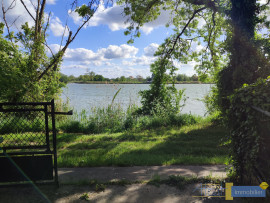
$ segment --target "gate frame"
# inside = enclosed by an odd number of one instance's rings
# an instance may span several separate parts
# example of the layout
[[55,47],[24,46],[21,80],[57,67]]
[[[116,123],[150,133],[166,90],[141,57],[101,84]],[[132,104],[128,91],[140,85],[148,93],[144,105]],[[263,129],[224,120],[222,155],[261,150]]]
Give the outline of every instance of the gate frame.
[[[49,102],[8,102],[0,103],[0,112],[6,113],[11,112],[33,112],[35,111],[40,112],[44,112],[45,131],[46,141],[46,145],[36,146],[20,146],[2,147],[3,153],[0,153],[0,157],[5,157],[9,158],[11,156],[16,156],[23,155],[21,156],[40,155],[49,155],[53,156],[52,161],[53,159],[53,167],[54,177],[52,181],[59,186],[58,176],[57,153],[57,144],[55,120],[55,115],[59,114],[60,115],[73,115],[72,110],[68,112],[55,112],[55,105],[54,99]],[[43,151],[39,151],[19,152],[6,152],[11,149],[46,149]],[[51,115],[52,128],[51,132],[49,129],[49,117]],[[52,134],[52,151],[50,144],[50,131]],[[27,107],[27,108],[23,109],[11,108],[17,106]],[[25,183],[32,182],[37,182],[31,180],[26,176],[27,182]],[[18,182],[7,182],[11,185],[18,184]],[[0,185],[4,185],[7,183],[0,183]],[[2,108],[5,106],[9,108],[6,109]],[[29,109],[28,106],[33,106]],[[38,106],[44,106],[42,108]],[[51,111],[49,111],[49,105]],[[33,108],[34,107],[39,107],[37,108]]]

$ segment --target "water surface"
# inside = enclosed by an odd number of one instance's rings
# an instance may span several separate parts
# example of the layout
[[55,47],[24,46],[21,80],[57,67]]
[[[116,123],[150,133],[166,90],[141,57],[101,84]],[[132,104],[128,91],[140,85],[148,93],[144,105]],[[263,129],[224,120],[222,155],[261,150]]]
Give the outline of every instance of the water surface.
[[[139,91],[149,89],[149,84],[82,84],[70,83],[64,89],[61,97],[65,102],[68,101],[70,106],[76,111],[79,112],[84,109],[90,113],[92,107],[105,107],[111,104],[113,97],[117,91],[121,88],[121,89],[114,102],[120,104],[123,108],[127,108],[131,104],[141,105],[140,101],[140,97],[138,94]],[[206,109],[204,104],[201,100],[208,94],[212,85],[210,84],[176,84],[176,89],[185,89],[185,94],[187,98],[184,108],[182,110],[183,113],[189,113],[204,116],[206,112]]]

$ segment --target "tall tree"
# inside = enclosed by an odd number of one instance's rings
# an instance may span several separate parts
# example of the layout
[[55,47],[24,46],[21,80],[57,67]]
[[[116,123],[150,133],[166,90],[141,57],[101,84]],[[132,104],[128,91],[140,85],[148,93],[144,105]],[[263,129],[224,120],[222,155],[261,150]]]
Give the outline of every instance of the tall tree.
[[[5,42],[8,46],[2,47],[0,60],[1,66],[7,66],[1,70],[1,76],[0,88],[6,90],[0,93],[0,100],[7,101],[22,101],[29,100],[34,101],[39,100],[51,100],[56,94],[60,92],[61,85],[59,81],[59,66],[68,47],[74,40],[80,31],[93,16],[99,5],[100,1],[91,0],[88,4],[77,7],[77,1],[74,1],[71,6],[83,19],[83,21],[74,33],[67,27],[68,36],[64,45],[60,47],[59,51],[55,54],[51,51],[52,57],[48,57],[46,53],[46,48],[50,49],[46,41],[47,31],[49,24],[51,15],[49,13],[47,19],[45,19],[45,12],[46,0],[41,0],[31,1],[32,8],[28,7],[25,0],[10,0],[9,3],[2,1],[2,19],[7,29],[7,35],[6,37],[9,42]],[[26,12],[26,15],[29,15],[34,23],[34,27],[30,27],[28,22],[22,25],[21,31],[18,31],[15,36],[14,34],[12,26],[14,22],[10,24],[7,18],[7,13],[11,11],[17,4],[22,4]],[[10,67],[7,62],[8,60],[12,61],[17,60],[13,67]],[[5,41],[3,34],[3,25],[1,25],[1,41]],[[19,41],[23,46],[20,48],[15,44]],[[34,14],[30,11],[34,9],[35,10]],[[17,55],[12,54],[18,52]]]

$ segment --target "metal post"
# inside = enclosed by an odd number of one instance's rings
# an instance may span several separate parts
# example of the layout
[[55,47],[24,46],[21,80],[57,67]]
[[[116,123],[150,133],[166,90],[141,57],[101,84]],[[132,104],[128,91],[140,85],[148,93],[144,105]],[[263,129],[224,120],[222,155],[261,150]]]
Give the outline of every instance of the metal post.
[[47,151],[50,152],[50,145],[49,134],[48,119],[48,106],[46,105],[44,105],[45,111],[45,127],[46,139]]
[[58,174],[57,159],[57,150],[56,146],[57,148],[56,141],[56,136],[55,119],[55,109],[54,98],[51,102],[51,109],[52,123],[53,139],[53,145],[54,161],[54,165],[55,179],[55,183],[59,186],[58,178]]

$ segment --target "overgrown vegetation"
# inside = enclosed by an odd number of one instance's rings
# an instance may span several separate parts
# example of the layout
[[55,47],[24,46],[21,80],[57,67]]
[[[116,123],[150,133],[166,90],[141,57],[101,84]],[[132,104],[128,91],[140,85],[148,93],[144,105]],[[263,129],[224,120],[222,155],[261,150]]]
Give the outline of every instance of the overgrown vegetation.
[[[228,114],[229,118],[228,123],[232,130],[231,136],[229,137],[232,157],[232,162],[237,174],[235,182],[242,182],[249,184],[259,175],[257,170],[263,171],[265,178],[269,179],[269,174],[268,170],[263,168],[268,168],[269,162],[269,156],[266,149],[267,145],[267,140],[265,136],[269,135],[270,126],[269,117],[265,117],[254,108],[260,108],[266,111],[270,112],[270,75],[267,79],[259,79],[256,83],[248,85],[247,84],[235,91],[235,92],[230,98],[231,105]],[[239,127],[238,123],[242,123]]]
[[170,113],[166,108],[157,105],[155,110],[152,115],[144,115],[138,114],[138,107],[131,105],[126,111],[118,104],[114,104],[104,108],[93,108],[90,115],[84,109],[79,115],[75,115],[72,117],[64,118],[58,122],[59,126],[58,127],[61,131],[69,133],[84,133],[91,134],[109,132],[113,133],[116,132],[122,132],[128,130],[136,130],[153,129],[161,127],[168,127],[173,126],[180,127],[185,125],[189,125],[193,124],[198,123],[204,119],[200,116],[196,116],[189,114],[178,114],[174,112],[170,111]]

